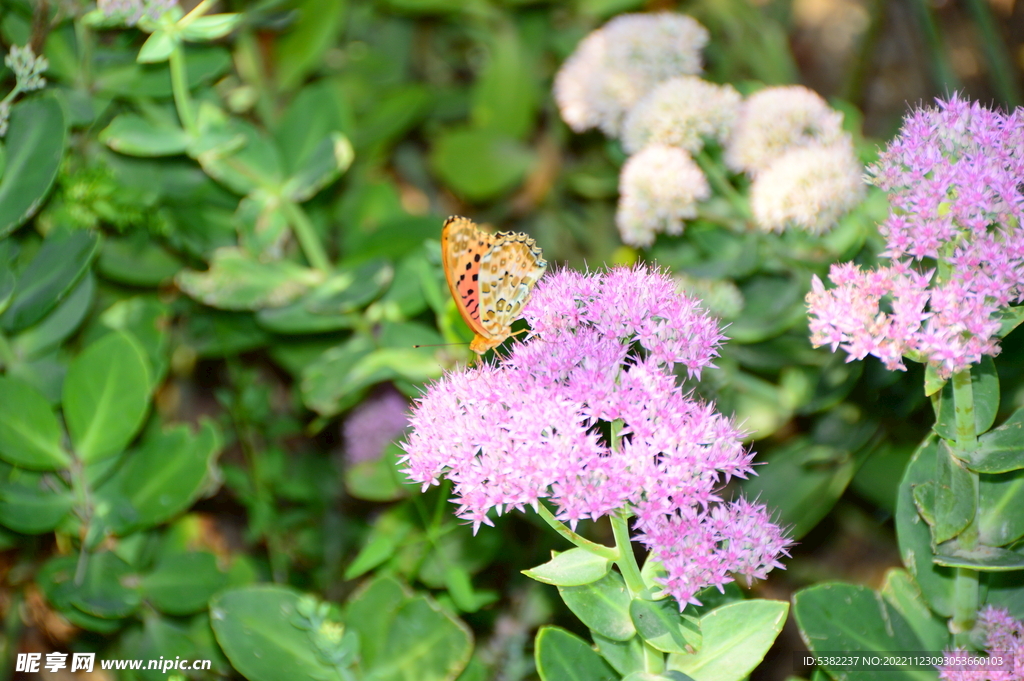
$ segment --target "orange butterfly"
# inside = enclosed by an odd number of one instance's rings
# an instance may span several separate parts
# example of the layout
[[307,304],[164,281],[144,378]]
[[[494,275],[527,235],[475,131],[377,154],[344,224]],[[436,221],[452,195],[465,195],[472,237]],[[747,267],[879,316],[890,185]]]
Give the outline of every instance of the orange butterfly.
[[533,287],[545,271],[547,264],[535,240],[522,233],[502,232],[493,235],[480,229],[474,222],[464,217],[452,216],[445,221],[441,239],[443,268],[451,292],[461,315],[475,335],[470,345],[471,350],[479,354],[498,346],[511,335],[511,325],[519,316],[522,308],[529,299]]

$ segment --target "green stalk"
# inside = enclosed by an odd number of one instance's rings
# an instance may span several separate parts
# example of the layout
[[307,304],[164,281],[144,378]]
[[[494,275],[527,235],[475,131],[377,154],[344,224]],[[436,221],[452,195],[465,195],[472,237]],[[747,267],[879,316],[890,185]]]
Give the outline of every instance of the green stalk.
[[707,177],[714,190],[725,197],[733,207],[736,212],[746,221],[750,221],[752,217],[748,200],[738,192],[728,179],[720,166],[712,161],[705,151],[702,150],[693,157]]
[[932,6],[929,0],[912,0],[910,4],[917,17],[927,50],[933,78],[940,91],[951,91],[960,89],[961,84],[949,60],[947,51],[937,23],[934,18]]
[[329,272],[331,268],[329,259],[312,223],[306,214],[299,205],[287,199],[282,199],[281,205],[288,217],[296,237],[308,261],[312,267],[325,273]]
[[197,138],[199,133],[188,83],[187,71],[184,58],[184,51],[180,43],[172,51],[169,58],[169,63],[172,85],[172,89],[176,107],[182,126],[192,139]]
[[593,542],[570,530],[565,524],[555,518],[555,517],[542,501],[538,501],[537,508],[538,515],[551,527],[558,533],[576,546],[608,560],[617,561],[621,558],[618,549]]
[[[969,634],[974,625],[980,601],[979,584],[979,575],[977,571],[969,568],[957,568],[953,596],[953,614],[950,625],[957,646],[966,646],[969,641]],[[960,452],[967,452],[977,446],[972,382],[969,368],[952,375],[956,436],[955,448]],[[959,536],[959,542],[966,550],[976,547],[978,536],[978,520],[977,516],[979,481],[977,472],[968,471],[972,477],[975,500],[975,517]]]

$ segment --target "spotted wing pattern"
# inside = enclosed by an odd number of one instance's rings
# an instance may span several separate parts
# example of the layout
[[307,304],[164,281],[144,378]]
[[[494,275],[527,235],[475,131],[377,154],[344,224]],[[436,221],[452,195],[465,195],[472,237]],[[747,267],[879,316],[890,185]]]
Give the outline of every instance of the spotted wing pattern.
[[466,218],[451,217],[445,222],[442,234],[442,260],[447,281],[460,313],[475,335],[470,345],[472,350],[480,354],[501,344],[511,333],[511,325],[520,315],[523,306],[529,299],[532,288],[548,266],[534,240],[523,233],[505,232],[491,235]]

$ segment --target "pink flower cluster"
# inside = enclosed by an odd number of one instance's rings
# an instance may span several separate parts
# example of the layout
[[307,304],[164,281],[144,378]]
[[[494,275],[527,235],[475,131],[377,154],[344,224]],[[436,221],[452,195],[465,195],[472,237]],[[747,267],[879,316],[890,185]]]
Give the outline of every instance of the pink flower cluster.
[[[939,678],[943,681],[1019,681],[1024,678],[1024,624],[1011,616],[1008,610],[992,606],[987,606],[979,612],[978,627],[984,634],[990,665],[966,664],[955,664],[952,659],[958,656],[983,657],[986,655],[958,649],[946,654],[951,664],[939,667]],[[1002,664],[996,662],[1001,656]]]
[[[453,482],[458,515],[478,526],[490,523],[489,510],[524,509],[547,497],[557,508],[557,517],[575,527],[577,522],[623,511],[635,515],[634,530],[664,569],[663,586],[681,605],[694,600],[694,594],[709,585],[723,586],[736,574],[759,579],[776,566],[790,544],[763,505],[722,499],[721,489],[731,478],[750,475],[753,454],[743,446],[739,429],[711,406],[683,393],[675,379],[676,364],[695,377],[712,362],[723,339],[716,322],[691,298],[676,292],[676,285],[668,275],[642,266],[586,275],[566,270],[543,278],[523,314],[533,329],[529,341],[516,345],[506,360],[447,375],[429,388],[413,409],[411,436],[404,446],[407,476],[427,487],[446,477]],[[613,421],[622,423],[621,440],[612,443],[607,435]]]
[[945,378],[999,352],[998,337],[1004,309],[1024,298],[1024,108],[1007,115],[954,96],[932,108],[922,108],[909,116],[897,137],[869,170],[875,183],[890,194],[891,214],[880,229],[888,244],[883,256],[891,259],[892,265],[865,272],[853,264],[834,265],[829,277],[836,287],[827,290],[816,276],[808,297],[812,344],[843,348],[853,361],[872,353],[892,369],[904,370],[903,356],[932,365]]

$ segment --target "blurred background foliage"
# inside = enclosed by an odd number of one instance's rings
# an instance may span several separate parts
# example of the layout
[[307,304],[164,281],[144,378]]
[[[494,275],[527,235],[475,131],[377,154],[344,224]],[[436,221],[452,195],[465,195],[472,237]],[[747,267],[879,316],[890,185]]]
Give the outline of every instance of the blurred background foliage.
[[[438,242],[442,220],[452,213],[534,236],[555,268],[654,260],[682,277],[730,326],[720,365],[697,389],[746,423],[763,466],[744,491],[775,507],[800,542],[789,568],[758,588],[762,596],[786,599],[793,589],[828,577],[877,586],[886,568],[899,564],[891,523],[896,487],[912,448],[932,422],[917,365],[904,375],[809,347],[803,299],[812,275],[841,260],[871,263],[879,246],[875,225],[888,206],[874,193],[827,237],[757,235],[716,219],[715,198],[682,237],[662,237],[645,252],[622,246],[613,219],[624,152],[596,132],[576,136],[562,123],[551,97],[552,76],[582,37],[611,17],[628,11],[675,10],[691,14],[710,30],[705,77],[750,92],[764,85],[804,82],[841,110],[865,164],[895,130],[908,106],[955,90],[1008,107],[1020,105],[1024,56],[1024,4],[1009,0],[572,0],[281,0],[220,2],[215,11],[240,13],[228,36],[187,36],[177,55],[136,63],[145,34],[91,27],[82,18],[91,7],[69,0],[1,0],[3,47],[30,44],[49,61],[47,89],[14,103],[3,148],[0,184],[0,553],[1,677],[9,677],[16,652],[99,651],[101,657],[203,656],[215,664],[201,679],[238,673],[261,679],[240,657],[244,636],[209,617],[265,629],[282,663],[314,671],[348,664],[346,641],[316,639],[328,620],[393,632],[371,615],[386,606],[407,624],[445,633],[434,659],[408,662],[445,679],[533,679],[532,630],[545,621],[578,628],[551,591],[518,574],[562,546],[529,516],[507,516],[475,537],[452,517],[445,488],[422,494],[403,485],[394,467],[405,400],[469,355],[463,347],[412,348],[470,338],[443,283]],[[785,678],[799,639],[790,628],[754,679]],[[1010,337],[997,364],[1005,387],[1022,374],[1020,340]],[[190,91],[196,126],[181,125],[173,88]],[[1020,389],[1003,391],[1003,414],[1024,403]],[[273,581],[243,599],[221,589]],[[274,621],[282,607],[306,628]],[[17,423],[44,435],[26,444]],[[319,605],[286,586],[340,605]],[[386,662],[386,645],[363,659]],[[584,528],[600,540],[608,529]]]

